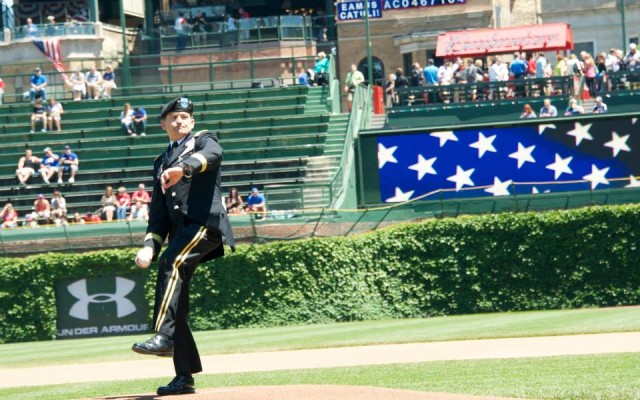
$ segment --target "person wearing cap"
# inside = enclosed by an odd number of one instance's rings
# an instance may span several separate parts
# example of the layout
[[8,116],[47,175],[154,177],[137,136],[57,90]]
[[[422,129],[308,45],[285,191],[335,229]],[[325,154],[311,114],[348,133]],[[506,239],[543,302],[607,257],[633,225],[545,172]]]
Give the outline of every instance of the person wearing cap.
[[65,144],[63,154],[61,155],[60,160],[58,171],[58,184],[63,183],[63,180],[62,180],[64,173],[68,173],[70,176],[68,180],[69,183],[74,183],[76,174],[78,170],[79,163],[79,159],[76,153],[71,151],[71,147]]
[[148,116],[146,110],[140,107],[134,107],[132,117],[132,123],[134,131],[137,134],[144,136],[146,135],[146,129]]
[[46,132],[47,120],[47,114],[46,109],[43,105],[41,99],[35,99],[30,120],[30,127],[31,125],[30,133],[34,133],[36,128],[36,124],[42,124],[41,132]]
[[38,67],[34,69],[34,74],[30,79],[31,88],[29,93],[32,103],[37,99],[46,100],[46,92],[47,80],[46,76],[41,73],[41,69]]
[[266,200],[264,195],[260,194],[258,188],[252,188],[252,193],[248,196],[247,201],[247,211],[252,213],[256,213],[256,217],[260,218],[264,218],[266,215]]
[[[136,255],[135,262],[138,267],[147,268],[151,262],[157,260],[158,270],[155,297],[153,328],[155,335],[145,342],[135,343],[131,350],[141,354],[172,357],[176,376],[170,383],[157,389],[157,395],[175,395],[195,392],[193,374],[203,371],[196,345],[188,324],[190,282],[198,264],[224,255],[224,241],[235,250],[231,227],[221,200],[221,167],[223,151],[214,132],[205,130],[194,132],[193,102],[185,97],[177,97],[162,107],[160,118],[161,128],[168,133],[169,147],[154,162],[154,182],[147,231],[143,246]],[[168,245],[160,256],[160,250],[168,237]]]
[[56,36],[58,33],[58,27],[56,24],[55,18],[52,14],[46,17],[48,21],[46,29],[46,35],[49,36]]
[[41,160],[39,172],[42,179],[45,184],[49,184],[51,179],[53,175],[57,173],[59,168],[59,156],[53,152],[49,146],[44,149],[44,154]]

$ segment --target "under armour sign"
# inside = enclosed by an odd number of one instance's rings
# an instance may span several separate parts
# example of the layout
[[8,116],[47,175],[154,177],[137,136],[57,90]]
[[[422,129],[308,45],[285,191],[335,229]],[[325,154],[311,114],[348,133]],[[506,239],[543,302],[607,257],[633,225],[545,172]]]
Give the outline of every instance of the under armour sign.
[[102,277],[90,277],[72,281],[59,281],[56,286],[56,293],[58,316],[58,338],[102,336],[141,333],[149,330],[149,312],[148,303],[144,297],[143,283],[145,279],[142,273],[125,277],[116,276]]

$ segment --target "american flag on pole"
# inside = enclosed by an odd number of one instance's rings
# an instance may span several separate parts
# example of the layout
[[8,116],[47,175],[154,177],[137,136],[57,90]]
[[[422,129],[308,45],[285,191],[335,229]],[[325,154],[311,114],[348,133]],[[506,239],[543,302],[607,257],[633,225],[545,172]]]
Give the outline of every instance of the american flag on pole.
[[378,164],[382,202],[404,202],[426,194],[425,200],[434,199],[427,194],[445,191],[443,198],[491,196],[630,187],[640,187],[640,155],[640,135],[634,135],[640,127],[640,119],[614,116],[607,118],[554,120],[547,122],[541,119],[533,123],[516,124],[508,126],[420,132],[408,134],[378,136]]
[[62,63],[62,59],[60,49],[60,40],[57,38],[51,38],[49,39],[34,39],[32,42],[53,64],[57,71],[61,73],[65,73],[65,70]]

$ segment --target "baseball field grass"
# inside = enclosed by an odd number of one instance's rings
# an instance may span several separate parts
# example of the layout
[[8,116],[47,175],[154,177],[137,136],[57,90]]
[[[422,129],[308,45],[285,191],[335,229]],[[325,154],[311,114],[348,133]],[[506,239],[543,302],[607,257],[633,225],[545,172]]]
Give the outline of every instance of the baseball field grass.
[[[197,383],[199,388],[234,386],[308,384],[362,385],[423,391],[505,396],[529,399],[640,400],[640,353],[615,354],[511,359],[448,361],[372,366],[208,375],[198,375]],[[616,308],[504,313],[416,319],[344,323],[268,328],[253,328],[196,333],[196,340],[203,355],[246,352],[288,350],[361,345],[478,339],[640,331],[640,307],[623,307]],[[82,339],[0,345],[0,368],[15,368],[33,366],[49,366],[138,359],[137,355],[127,350],[133,341],[148,337],[144,335],[90,339]],[[134,393],[148,393],[158,386],[166,383],[171,371],[167,371],[167,377],[156,379],[68,384],[49,386],[9,388],[0,389],[0,399],[70,399]]]

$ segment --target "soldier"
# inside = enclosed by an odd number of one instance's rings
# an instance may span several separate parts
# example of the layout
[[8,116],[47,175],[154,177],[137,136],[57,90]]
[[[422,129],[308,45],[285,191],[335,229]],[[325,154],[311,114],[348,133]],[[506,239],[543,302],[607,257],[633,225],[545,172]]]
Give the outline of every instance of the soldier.
[[176,375],[170,383],[157,389],[157,395],[175,395],[195,392],[194,380],[192,375],[202,371],[199,354],[187,320],[189,309],[189,284],[198,264],[224,255],[223,241],[234,250],[234,243],[230,224],[221,201],[221,164],[223,152],[215,133],[210,131],[192,132],[195,122],[193,116],[193,104],[187,97],[179,97],[166,104],[160,112],[161,127],[168,133],[170,144],[168,149],[154,161],[154,185],[150,207],[148,227],[143,248],[138,251],[135,261],[140,268],[145,268],[156,259],[165,240],[168,235],[168,246],[159,258],[155,298],[154,319],[155,335],[147,341],[133,344],[132,350],[138,353],[162,356],[172,356]]

